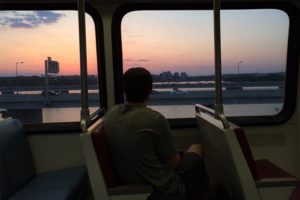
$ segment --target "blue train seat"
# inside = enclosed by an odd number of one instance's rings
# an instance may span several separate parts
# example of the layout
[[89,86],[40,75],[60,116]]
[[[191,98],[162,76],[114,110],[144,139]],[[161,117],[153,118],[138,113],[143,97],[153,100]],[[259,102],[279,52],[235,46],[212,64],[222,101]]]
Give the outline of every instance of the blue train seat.
[[32,153],[21,123],[18,119],[7,118],[0,121],[0,194],[1,200],[54,200],[65,200],[80,199],[84,194],[87,187],[88,181],[87,173],[85,167],[76,167],[58,170],[40,174],[36,174]]

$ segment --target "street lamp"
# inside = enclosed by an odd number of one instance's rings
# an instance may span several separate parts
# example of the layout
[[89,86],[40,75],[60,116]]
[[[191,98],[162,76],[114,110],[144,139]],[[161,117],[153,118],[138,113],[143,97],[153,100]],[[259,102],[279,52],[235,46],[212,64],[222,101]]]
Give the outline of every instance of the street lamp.
[[[18,64],[22,64],[25,62],[21,61],[20,62],[16,62],[16,84],[18,88],[18,79],[17,81],[18,73]],[[18,92],[17,90],[17,94],[18,96]]]
[[23,64],[25,62],[22,61],[20,62],[16,62],[16,78],[18,75],[18,64]]
[[240,64],[244,63],[241,61],[239,62],[238,63],[238,74],[240,74]]

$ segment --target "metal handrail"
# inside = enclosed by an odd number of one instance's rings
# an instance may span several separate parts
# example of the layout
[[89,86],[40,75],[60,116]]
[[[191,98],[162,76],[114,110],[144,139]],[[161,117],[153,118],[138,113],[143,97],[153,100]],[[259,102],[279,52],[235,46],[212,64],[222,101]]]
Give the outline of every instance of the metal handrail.
[[87,67],[87,61],[86,42],[86,38],[85,17],[85,0],[78,0],[78,12],[79,32],[79,39],[80,59],[80,63],[81,83],[81,120],[88,120],[90,116],[90,112],[88,106],[88,96]]
[[215,77],[216,97],[215,101],[216,103],[215,107],[216,107],[215,111],[217,115],[217,113],[224,114],[223,106],[222,101],[222,78],[221,59],[221,39],[220,20],[220,0],[213,0],[214,6],[214,38],[215,58]]
[[195,107],[196,113],[200,113],[201,112],[206,113],[211,115],[215,115],[215,111],[212,109],[208,107],[204,106],[200,104],[196,104]]
[[220,0],[213,0],[214,18],[214,34],[215,66],[215,91],[216,95],[215,104],[215,110],[209,108],[202,105],[198,104],[195,105],[196,113],[202,113],[200,112],[206,113],[214,117],[222,122],[223,126],[225,129],[230,128],[229,122],[224,114],[224,112],[222,100],[222,71],[221,64],[222,66],[221,59],[221,38],[220,17]]
[[86,133],[89,127],[93,125],[97,120],[104,116],[105,112],[106,112],[106,108],[100,108],[98,109],[92,114],[87,118],[81,119],[80,122],[81,128],[84,134],[85,133]]
[[200,114],[201,113],[205,113],[211,115],[209,116],[213,116],[216,120],[217,119],[221,121],[224,128],[226,129],[230,128],[230,125],[225,115],[222,113],[214,112],[216,111],[212,109],[202,105],[198,104],[196,104],[195,107],[196,113]]

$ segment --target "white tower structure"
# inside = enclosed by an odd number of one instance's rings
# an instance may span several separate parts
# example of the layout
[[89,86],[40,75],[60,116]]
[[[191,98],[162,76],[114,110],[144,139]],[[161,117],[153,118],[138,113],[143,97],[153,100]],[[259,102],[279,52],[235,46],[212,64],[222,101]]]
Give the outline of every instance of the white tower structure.
[[45,60],[45,105],[50,105],[50,99],[49,80],[49,76],[52,76],[57,77],[59,73],[59,62],[57,61],[51,60],[51,56],[50,58],[49,56],[47,60]]

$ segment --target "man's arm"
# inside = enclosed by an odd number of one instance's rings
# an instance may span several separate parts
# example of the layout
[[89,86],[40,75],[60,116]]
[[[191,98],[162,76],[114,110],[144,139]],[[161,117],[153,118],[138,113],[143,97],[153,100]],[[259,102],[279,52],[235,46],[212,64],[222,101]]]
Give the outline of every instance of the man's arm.
[[174,144],[170,127],[166,118],[161,115],[157,118],[157,119],[154,126],[154,132],[156,135],[156,141],[155,139],[157,151],[160,160],[164,162],[165,164],[171,168],[175,169],[179,169],[179,167],[181,160],[180,156],[177,152]]

